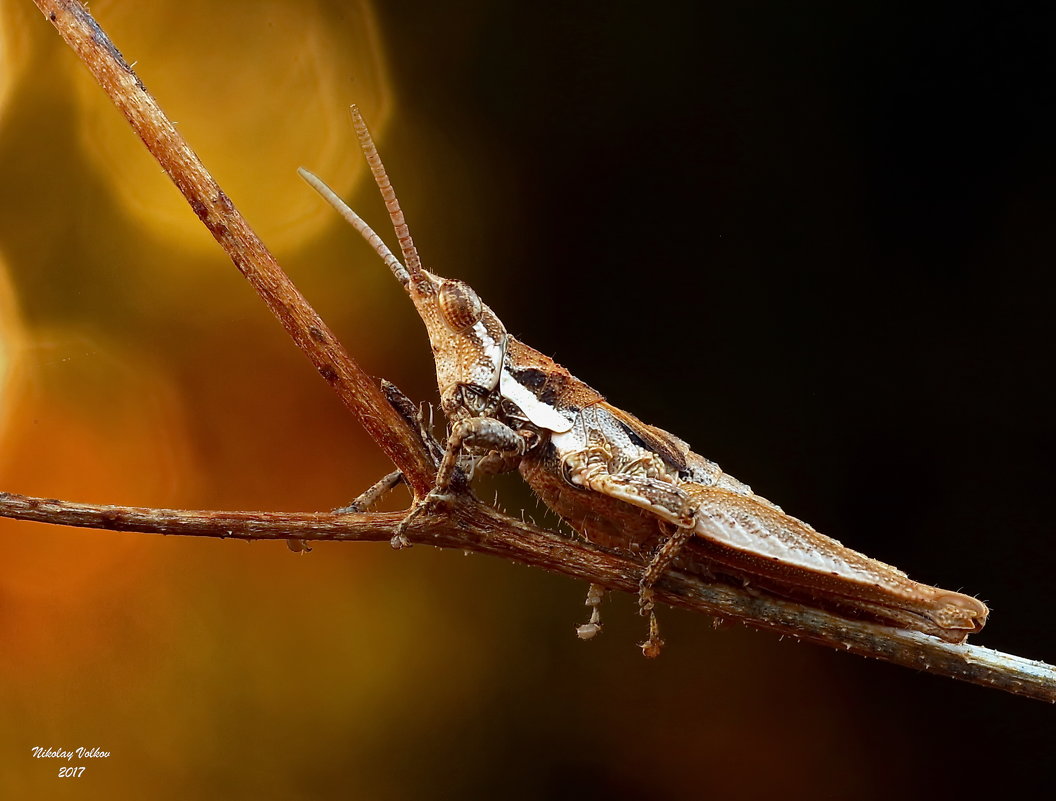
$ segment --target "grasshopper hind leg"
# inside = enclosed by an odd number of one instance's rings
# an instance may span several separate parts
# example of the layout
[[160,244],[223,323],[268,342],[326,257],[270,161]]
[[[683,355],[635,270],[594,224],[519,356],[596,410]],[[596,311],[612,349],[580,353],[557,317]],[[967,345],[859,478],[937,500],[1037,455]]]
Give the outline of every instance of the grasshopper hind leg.
[[655,611],[654,594],[653,588],[655,584],[671,564],[686,542],[694,533],[694,526],[675,526],[673,531],[656,553],[646,568],[639,583],[639,608],[640,614],[649,618],[649,637],[641,645],[644,657],[653,658],[659,655],[663,642],[659,635],[659,627]]

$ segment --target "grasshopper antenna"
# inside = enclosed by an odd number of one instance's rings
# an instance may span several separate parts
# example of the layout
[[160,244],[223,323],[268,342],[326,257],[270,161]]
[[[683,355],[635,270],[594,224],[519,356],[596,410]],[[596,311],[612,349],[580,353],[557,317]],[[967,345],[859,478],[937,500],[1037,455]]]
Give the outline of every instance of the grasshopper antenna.
[[410,275],[407,270],[394,255],[378,234],[331,189],[319,178],[309,171],[303,168],[298,168],[298,174],[328,202],[332,205],[347,222],[360,233],[379,255],[399,281],[406,286],[410,280]]
[[417,278],[421,271],[421,262],[408,228],[401,208],[382,161],[378,153],[368,128],[357,106],[353,104],[350,108],[353,124],[359,140],[360,146],[383,198],[397,237],[406,268],[412,278]]

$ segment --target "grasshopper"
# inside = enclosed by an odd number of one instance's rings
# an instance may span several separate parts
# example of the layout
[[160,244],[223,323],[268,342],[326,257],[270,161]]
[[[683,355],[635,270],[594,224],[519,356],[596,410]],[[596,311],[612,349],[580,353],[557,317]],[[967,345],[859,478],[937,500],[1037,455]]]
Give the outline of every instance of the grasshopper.
[[[538,497],[583,537],[600,546],[640,555],[645,563],[640,583],[639,610],[649,617],[649,637],[642,647],[646,656],[655,656],[662,645],[653,608],[653,586],[672,564],[699,575],[730,580],[801,603],[958,642],[984,627],[989,608],[973,597],[912,581],[900,570],[848,548],[788,514],[694,451],[682,440],[618,408],[555,361],[511,336],[494,312],[462,281],[443,278],[424,270],[394,191],[362,116],[354,106],[351,113],[359,142],[388,210],[403,258],[402,263],[371,228],[317,177],[302,169],[298,172],[365,237],[404,288],[426,326],[434,357],[442,410],[448,422],[448,438],[433,490],[412,510],[405,521],[448,494],[457,470],[493,473],[517,470]],[[586,640],[600,631],[601,586],[592,585],[587,596],[592,618],[577,631]],[[398,528],[393,547],[406,544]]]

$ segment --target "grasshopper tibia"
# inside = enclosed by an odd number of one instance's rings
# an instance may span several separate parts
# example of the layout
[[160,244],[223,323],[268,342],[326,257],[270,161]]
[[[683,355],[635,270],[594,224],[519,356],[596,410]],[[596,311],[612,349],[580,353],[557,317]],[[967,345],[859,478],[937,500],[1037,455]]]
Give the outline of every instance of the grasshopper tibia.
[[348,505],[334,509],[333,513],[337,514],[358,513],[369,511],[390,491],[400,484],[403,480],[402,471],[396,470],[384,476]]
[[[383,477],[360,495],[350,504],[333,510],[334,514],[358,513],[369,511],[385,495],[403,481],[402,471],[396,470]],[[313,550],[306,540],[295,538],[286,539],[287,546],[293,553],[304,554],[309,553]]]

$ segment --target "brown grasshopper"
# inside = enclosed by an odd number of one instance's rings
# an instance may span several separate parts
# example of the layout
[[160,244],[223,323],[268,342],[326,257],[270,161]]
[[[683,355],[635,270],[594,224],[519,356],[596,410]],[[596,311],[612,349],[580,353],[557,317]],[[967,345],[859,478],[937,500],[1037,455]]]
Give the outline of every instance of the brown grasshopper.
[[[446,495],[459,466],[490,473],[517,470],[541,500],[586,539],[601,546],[644,554],[648,559],[640,583],[640,609],[650,617],[649,637],[642,647],[646,656],[655,656],[661,647],[652,600],[652,587],[673,562],[688,571],[742,582],[770,593],[852,617],[872,620],[958,642],[983,628],[989,609],[976,598],[915,582],[899,570],[846,547],[790,515],[690,449],[684,441],[608,403],[603,396],[548,357],[510,336],[501,321],[465,282],[442,278],[423,269],[395,194],[369,132],[355,106],[352,115],[359,142],[389,211],[404,260],[401,264],[376,233],[315,176],[302,169],[299,173],[367,239],[408,293],[427,329],[435,361],[441,404],[450,432],[433,491],[408,517]],[[590,621],[577,630],[587,640],[600,630],[598,607],[604,590],[592,584],[586,603],[593,608]],[[407,543],[399,532],[392,542],[396,548]]]

